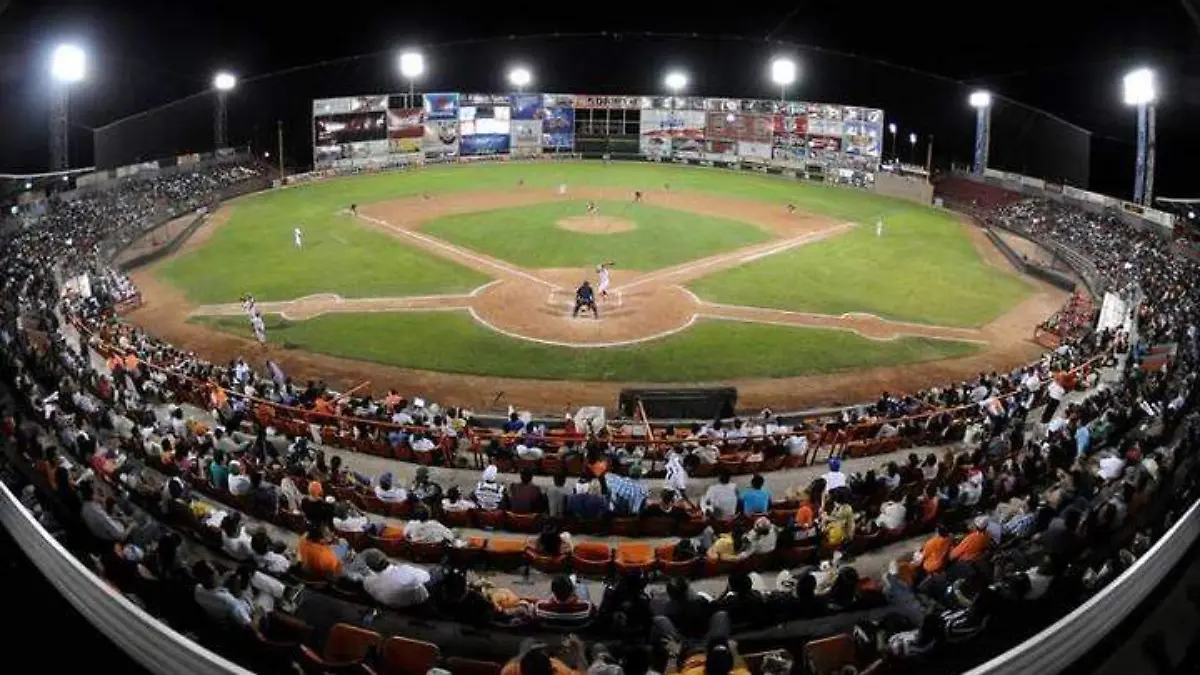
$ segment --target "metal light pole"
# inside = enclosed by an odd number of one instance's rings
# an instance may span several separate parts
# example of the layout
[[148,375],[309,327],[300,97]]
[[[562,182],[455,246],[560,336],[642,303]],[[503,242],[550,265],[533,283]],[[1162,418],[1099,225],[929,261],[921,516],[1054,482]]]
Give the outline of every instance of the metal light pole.
[[1153,108],[1156,98],[1156,89],[1154,73],[1145,67],[1131,72],[1123,78],[1125,104],[1137,107],[1137,153],[1135,159],[1135,182],[1132,201],[1139,204],[1148,204],[1150,200],[1146,190],[1153,187],[1153,160],[1151,148],[1154,144],[1152,119],[1154,115]]
[[227,95],[236,85],[236,76],[226,72],[220,72],[215,75],[213,82],[214,89],[216,93],[216,104],[214,112],[214,148],[219,149],[227,147]]
[[413,51],[404,51],[399,58],[399,65],[402,76],[408,80],[408,95],[406,101],[406,106],[411,109],[413,104],[415,79],[421,76],[425,70],[425,64],[423,55],[419,52]]
[[277,153],[279,177],[280,182],[282,183],[284,179],[284,164],[283,141],[283,131],[282,120],[277,120]]
[[985,91],[978,91],[971,94],[969,98],[969,103],[976,111],[976,127],[975,131],[973,164],[972,171],[978,175],[982,175],[987,167],[990,142],[990,133],[992,97],[990,93]]
[[86,56],[82,49],[75,45],[63,44],[54,49],[51,60],[52,92],[50,123],[50,170],[63,170],[69,167],[69,105],[71,85],[84,79],[86,72]]
[[888,130],[892,138],[893,161],[898,161],[899,156],[898,141],[897,135],[898,131],[898,126],[894,123],[888,123]]

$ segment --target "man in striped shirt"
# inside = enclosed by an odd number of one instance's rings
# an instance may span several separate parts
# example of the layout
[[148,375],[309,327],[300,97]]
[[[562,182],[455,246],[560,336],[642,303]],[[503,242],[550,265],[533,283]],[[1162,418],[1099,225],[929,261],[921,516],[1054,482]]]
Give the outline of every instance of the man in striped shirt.
[[639,514],[646,501],[647,491],[639,482],[609,472],[600,478],[606,486],[612,513],[619,516],[634,516]]
[[477,484],[472,494],[474,499],[483,510],[495,510],[501,507],[505,494],[505,488],[496,481],[498,470],[495,465],[488,465],[481,476],[481,481]]

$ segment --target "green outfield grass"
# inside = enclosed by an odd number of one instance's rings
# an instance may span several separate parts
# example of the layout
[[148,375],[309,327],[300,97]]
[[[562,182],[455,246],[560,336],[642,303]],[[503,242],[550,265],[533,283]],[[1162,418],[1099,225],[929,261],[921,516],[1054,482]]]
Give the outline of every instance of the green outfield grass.
[[883,237],[877,237],[874,222],[861,225],[852,232],[717,273],[693,282],[689,287],[706,301],[833,314],[864,312],[891,319],[952,326],[980,326],[1001,315],[1030,293],[1031,285],[1019,275],[984,264],[955,217],[927,210],[895,212],[886,217]]
[[768,240],[772,236],[755,225],[721,218],[698,215],[650,205],[610,201],[596,202],[600,215],[631,220],[637,228],[625,232],[592,234],[566,230],[555,225],[556,221],[570,217],[585,217],[586,200],[569,200],[447,216],[425,223],[421,230],[442,239],[525,267],[543,268],[584,267],[612,260],[622,269],[651,270]]
[[[581,349],[547,346],[500,335],[476,323],[468,314],[460,312],[330,314],[300,322],[289,322],[274,314],[267,319],[269,341],[304,350],[398,366],[437,371],[520,378],[602,381],[678,382],[790,376],[893,365],[966,356],[980,349],[977,344],[919,338],[873,341],[845,331],[706,320],[681,333],[639,345],[621,348]],[[208,317],[195,320],[222,330],[249,336],[248,322],[242,317]]]

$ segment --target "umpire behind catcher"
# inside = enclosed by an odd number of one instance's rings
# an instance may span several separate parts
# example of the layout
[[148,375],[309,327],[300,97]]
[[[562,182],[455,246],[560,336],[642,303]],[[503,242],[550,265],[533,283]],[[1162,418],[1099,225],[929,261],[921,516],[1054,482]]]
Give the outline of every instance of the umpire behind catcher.
[[577,289],[574,309],[572,315],[574,317],[578,316],[581,309],[586,308],[590,309],[593,314],[594,318],[598,319],[598,310],[595,301],[594,289],[586,279]]

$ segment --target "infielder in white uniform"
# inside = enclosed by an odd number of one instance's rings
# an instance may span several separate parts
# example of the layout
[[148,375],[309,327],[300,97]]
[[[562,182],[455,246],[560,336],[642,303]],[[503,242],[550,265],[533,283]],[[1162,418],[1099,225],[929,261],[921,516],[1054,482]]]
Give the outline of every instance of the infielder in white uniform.
[[265,345],[266,340],[265,331],[265,325],[260,313],[256,312],[251,319],[252,328],[256,339],[259,343]]
[[610,283],[610,268],[615,264],[611,262],[602,263],[597,266],[597,271],[599,276],[598,289],[600,296],[604,298],[608,298],[608,290]]
[[878,219],[876,226],[876,236],[881,238],[883,230],[883,223],[882,219]]
[[257,313],[256,302],[252,295],[246,294],[243,299],[242,306],[248,317],[252,317]]
[[300,227],[296,227],[293,232],[294,236],[294,245],[297,250],[302,250],[303,246],[303,233]]
[[567,194],[567,183],[561,183],[558,187],[558,195],[562,196]]

